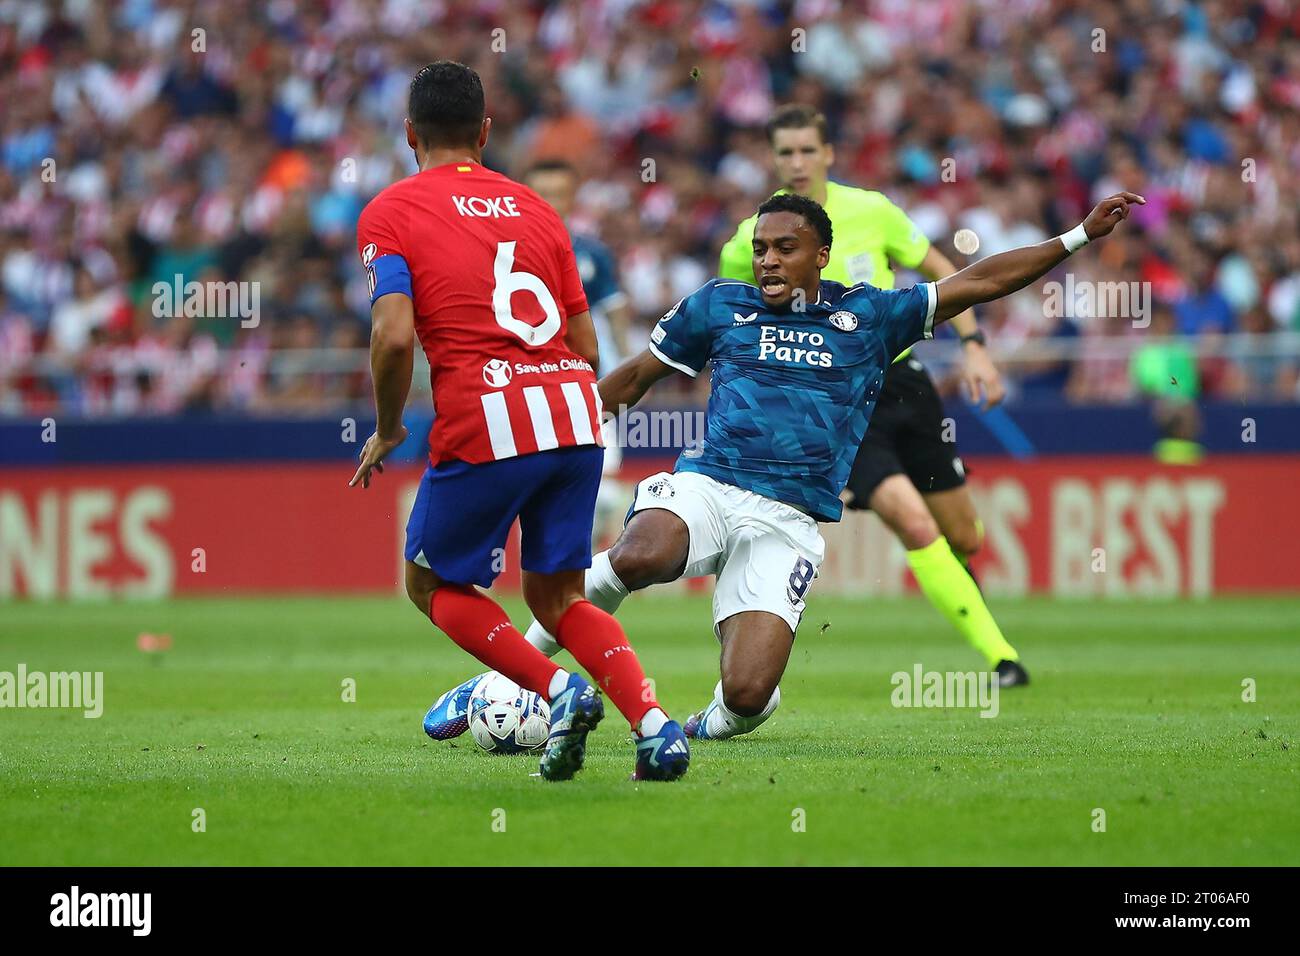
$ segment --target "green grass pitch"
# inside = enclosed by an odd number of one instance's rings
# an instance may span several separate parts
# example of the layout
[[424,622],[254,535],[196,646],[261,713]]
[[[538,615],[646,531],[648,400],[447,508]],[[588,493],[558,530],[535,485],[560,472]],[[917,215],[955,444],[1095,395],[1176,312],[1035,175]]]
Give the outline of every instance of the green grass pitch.
[[[487,756],[466,736],[453,744],[433,742],[421,732],[421,715],[437,693],[477,670],[475,663],[396,597],[181,600],[158,604],[0,605],[0,671],[103,670],[105,710],[98,720],[70,710],[0,709],[0,864],[75,865],[379,864],[390,865],[661,864],[914,864],[1183,865],[1300,863],[1300,598],[1171,603],[993,601],[994,609],[1031,671],[1032,686],[1002,694],[997,718],[980,718],[974,709],[895,709],[889,676],[921,662],[927,670],[974,670],[981,663],[932,610],[917,599],[862,602],[813,599],[783,683],[784,703],[773,719],[747,740],[696,744],[690,774],[678,784],[633,784],[627,729],[613,709],[590,743],[588,766],[573,783],[551,785],[531,776],[536,758]],[[708,701],[718,674],[707,597],[670,594],[634,596],[620,615],[666,705],[679,720]],[[135,647],[139,632],[170,633],[173,649],[148,655]],[[356,702],[342,701],[343,679],[356,680]],[[1245,678],[1256,681],[1257,701],[1242,701]],[[194,809],[205,811],[206,831],[192,830]],[[1105,832],[1094,832],[1094,809],[1105,810]]]

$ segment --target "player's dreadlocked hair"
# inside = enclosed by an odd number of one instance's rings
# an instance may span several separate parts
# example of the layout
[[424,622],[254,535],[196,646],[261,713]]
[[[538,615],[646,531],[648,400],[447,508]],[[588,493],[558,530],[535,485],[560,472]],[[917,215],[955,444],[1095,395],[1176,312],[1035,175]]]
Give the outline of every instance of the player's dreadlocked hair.
[[408,114],[420,142],[428,146],[453,147],[477,144],[485,112],[484,93],[480,77],[474,70],[458,62],[443,60],[429,64],[416,74],[411,83],[408,101]]
[[790,212],[802,216],[817,234],[822,244],[829,248],[832,244],[832,226],[831,221],[824,208],[813,199],[791,193],[783,193],[772,196],[758,207],[758,215],[774,212]]

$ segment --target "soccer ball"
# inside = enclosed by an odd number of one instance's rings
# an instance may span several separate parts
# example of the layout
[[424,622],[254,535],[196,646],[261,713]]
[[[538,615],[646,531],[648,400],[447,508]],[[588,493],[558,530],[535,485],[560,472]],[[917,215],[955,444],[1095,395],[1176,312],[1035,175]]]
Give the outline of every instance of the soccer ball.
[[548,703],[539,695],[520,686],[502,675],[492,672],[484,677],[472,692],[469,708],[469,726],[473,739],[482,749],[495,754],[511,754],[532,751],[544,744],[550,732],[550,712]]

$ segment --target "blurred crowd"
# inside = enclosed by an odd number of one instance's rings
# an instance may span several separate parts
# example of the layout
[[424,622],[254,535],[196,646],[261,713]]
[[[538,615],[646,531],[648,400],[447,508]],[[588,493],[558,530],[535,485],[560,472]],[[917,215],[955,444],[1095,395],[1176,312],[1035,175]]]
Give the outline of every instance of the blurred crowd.
[[[954,230],[974,229],[983,255],[1067,231],[1099,197],[1124,187],[1147,196],[1135,225],[1069,264],[1075,282],[1148,282],[1153,298],[1147,317],[1045,308],[1043,284],[982,310],[980,319],[1001,354],[1031,353],[1037,340],[1072,341],[1081,359],[1038,358],[1006,366],[1018,401],[1056,394],[1077,402],[1121,401],[1162,388],[1164,367],[1192,368],[1192,395],[1297,399],[1296,350],[1272,346],[1300,328],[1300,5],[1290,0],[733,0],[563,0],[559,2],[420,0],[0,0],[0,414],[146,414],[214,409],[305,413],[368,402],[366,284],[353,245],[356,216],[371,195],[415,168],[401,128],[410,75],[430,59],[457,58],[482,73],[495,126],[484,161],[514,176],[536,160],[564,158],[584,177],[570,228],[602,238],[614,255],[642,337],[665,308],[712,276],[721,244],[772,188],[763,123],[781,102],[813,103],[828,116],[837,153],[834,178],[885,192],[955,261]],[[257,283],[258,320],[160,306],[155,284],[182,281]],[[1133,338],[1140,356],[1102,348],[1116,336]]]

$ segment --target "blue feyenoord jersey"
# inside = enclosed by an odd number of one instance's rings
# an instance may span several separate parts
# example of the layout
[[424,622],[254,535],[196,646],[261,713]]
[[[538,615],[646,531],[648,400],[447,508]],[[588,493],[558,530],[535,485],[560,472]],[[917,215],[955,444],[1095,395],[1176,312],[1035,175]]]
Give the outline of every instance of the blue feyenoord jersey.
[[618,349],[609,318],[609,310],[624,302],[625,297],[618,284],[618,274],[615,259],[606,246],[598,240],[586,235],[574,234],[571,238],[574,255],[597,335],[601,370],[612,370],[627,358]]
[[650,349],[661,361],[693,377],[709,361],[713,362],[706,437],[701,447],[684,450],[675,469],[695,472],[797,507],[821,521],[839,521],[843,508],[839,498],[866,430],[887,368],[894,357],[916,341],[931,337],[937,296],[933,282],[889,292],[864,284],[847,287],[832,281],[821,281],[817,302],[806,302],[802,310],[769,311],[757,286],[735,281],[714,279],[681,301],[660,320],[651,336]]

